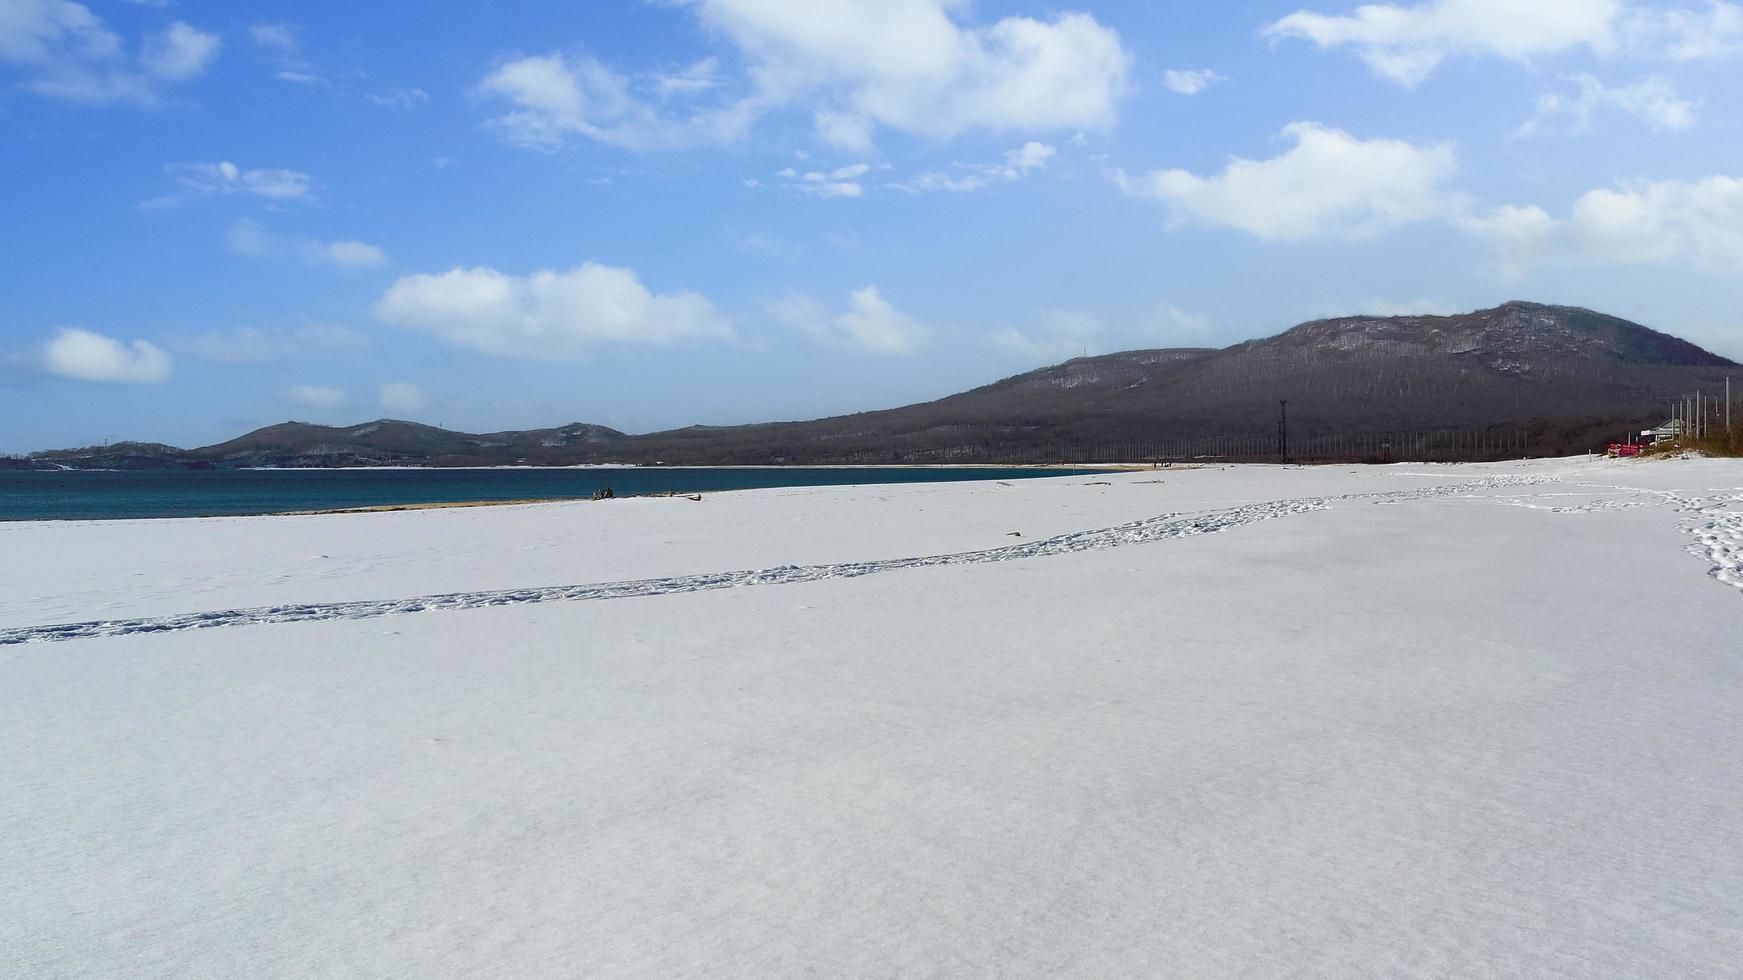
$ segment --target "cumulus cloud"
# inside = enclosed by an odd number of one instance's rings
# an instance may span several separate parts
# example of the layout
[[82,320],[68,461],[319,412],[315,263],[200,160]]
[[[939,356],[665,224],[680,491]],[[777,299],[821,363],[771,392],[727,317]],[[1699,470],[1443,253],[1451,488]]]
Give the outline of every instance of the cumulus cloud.
[[308,407],[323,410],[333,410],[342,406],[345,400],[345,393],[339,388],[313,385],[295,385],[288,389],[286,394],[291,400]]
[[540,270],[521,277],[486,267],[454,268],[445,273],[404,276],[392,285],[375,304],[376,315],[385,322],[429,332],[451,343],[501,356],[554,360],[573,359],[598,344],[637,343],[667,344],[687,340],[732,338],[732,324],[704,296],[691,292],[656,294],[646,288],[633,270],[590,263],[566,270]]
[[72,379],[95,382],[139,384],[157,384],[166,381],[172,372],[173,360],[164,350],[149,342],[137,339],[130,344],[83,329],[70,327],[61,329],[41,349],[41,367],[49,373]]
[[254,220],[243,218],[234,223],[226,234],[232,252],[251,258],[294,256],[311,265],[351,270],[377,267],[387,263],[387,255],[380,247],[355,240],[320,241],[312,239],[279,235]]
[[827,344],[870,353],[893,355],[912,355],[925,340],[927,332],[921,324],[889,303],[873,285],[851,291],[847,308],[840,312],[832,312],[811,298],[800,294],[790,294],[770,305],[770,313],[777,322]]
[[880,126],[939,139],[972,130],[1048,130],[1108,127],[1129,84],[1131,60],[1117,33],[1083,13],[1064,13],[1047,20],[1012,15],[986,25],[963,21],[968,5],[952,0],[675,0],[693,11],[706,27],[735,45],[747,71],[731,97],[722,97],[718,62],[707,61],[684,73],[635,80],[590,58],[556,53],[505,60],[478,85],[479,94],[511,105],[494,123],[516,142],[549,148],[574,135],[635,149],[739,140],[757,118],[775,109],[798,105],[810,113],[818,137],[842,149],[864,150]]
[[1032,141],[1005,153],[1002,161],[995,164],[959,164],[951,171],[928,172],[892,185],[896,189],[913,193],[920,193],[936,191],[969,192],[981,190],[994,184],[1018,181],[1048,167],[1057,154],[1056,148],[1048,144]]
[[368,337],[359,331],[337,324],[313,323],[290,329],[243,327],[208,332],[175,343],[176,349],[200,358],[220,363],[237,364],[267,363],[321,353],[350,353],[360,351],[368,345]]
[[949,0],[844,0],[823,4],[802,0],[693,0],[701,20],[737,42],[770,99],[815,100],[818,119],[839,130],[843,119],[941,138],[976,129],[1068,129],[1109,126],[1128,83],[1131,60],[1117,34],[1085,13],[1063,13],[1047,21],[1013,15],[983,26],[958,21],[968,6]]
[[1577,75],[1573,80],[1580,92],[1572,97],[1559,93],[1547,93],[1539,97],[1534,115],[1518,130],[1521,136],[1536,135],[1550,128],[1559,120],[1574,131],[1587,129],[1595,112],[1605,108],[1621,111],[1657,130],[1680,130],[1692,127],[1698,120],[1697,103],[1681,97],[1672,83],[1660,76],[1649,76],[1632,85],[1609,88],[1591,75]]
[[1503,272],[1515,276],[1542,262],[1573,260],[1621,264],[1661,264],[1682,261],[1721,275],[1743,275],[1743,177],[1714,176],[1697,181],[1642,181],[1591,190],[1576,199],[1567,217],[1558,219],[1538,206],[1506,206],[1461,220],[1460,227],[1492,244]]
[[427,400],[421,389],[415,384],[408,382],[390,382],[380,386],[378,396],[381,407],[388,412],[407,414],[420,411],[427,405]]
[[11,0],[0,7],[0,64],[13,66],[25,72],[24,89],[48,97],[83,103],[131,103],[150,107],[161,102],[163,85],[190,80],[203,73],[219,53],[222,39],[178,20],[142,37],[137,55],[129,57],[126,42],[85,5],[67,0]]
[[1223,76],[1210,69],[1177,69],[1164,72],[1163,87],[1174,93],[1188,96],[1199,94],[1216,82],[1223,80]]
[[1138,176],[1118,175],[1124,191],[1165,203],[1176,220],[1235,228],[1269,241],[1300,240],[1323,236],[1366,237],[1411,222],[1447,216],[1457,207],[1457,198],[1443,186],[1458,168],[1451,145],[1420,146],[1395,139],[1364,140],[1313,122],[1297,122],[1282,131],[1296,145],[1279,156],[1259,161],[1236,158],[1220,175],[1204,177],[1174,168]]

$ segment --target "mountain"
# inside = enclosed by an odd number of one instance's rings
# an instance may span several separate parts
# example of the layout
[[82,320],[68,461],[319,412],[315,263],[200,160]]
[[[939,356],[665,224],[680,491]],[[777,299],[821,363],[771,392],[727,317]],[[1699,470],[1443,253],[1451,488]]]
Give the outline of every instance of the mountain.
[[631,437],[610,428],[579,423],[548,429],[477,434],[459,433],[413,422],[385,419],[340,429],[293,421],[263,428],[227,442],[189,453],[219,466],[331,466],[434,462],[448,466],[497,465],[507,462],[549,466],[572,462],[576,454],[608,453]]
[[1287,399],[1292,457],[1361,458],[1396,454],[1447,459],[1578,451],[1664,417],[1670,401],[1691,390],[1719,391],[1734,362],[1639,324],[1583,309],[1516,302],[1457,316],[1350,317],[1307,322],[1278,335],[1221,349],[1193,348],[1133,351],[1072,360],[927,403],[811,421],[688,428],[635,436],[580,422],[557,428],[474,435],[389,419],[341,429],[292,421],[194,451],[139,444],[35,454],[17,465],[198,467],[384,465],[555,465],[611,462],[684,464],[962,462],[1036,462],[1194,457],[1262,458],[1276,453],[1279,403]]

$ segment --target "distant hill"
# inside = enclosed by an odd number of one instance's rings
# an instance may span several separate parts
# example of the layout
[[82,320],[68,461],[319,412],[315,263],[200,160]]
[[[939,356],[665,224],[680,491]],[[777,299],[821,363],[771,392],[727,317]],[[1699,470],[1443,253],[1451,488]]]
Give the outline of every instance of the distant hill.
[[440,461],[440,465],[494,465],[510,462],[562,463],[576,456],[606,452],[630,438],[623,433],[604,427],[579,423],[548,429],[478,434],[459,433],[413,422],[385,419],[340,429],[293,421],[263,428],[227,442],[189,453],[218,465],[362,465],[372,462],[419,462]]
[[1075,359],[928,403],[817,420],[722,427],[700,426],[636,436],[581,422],[550,429],[473,435],[388,419],[340,429],[294,422],[271,426],[219,445],[190,450],[138,444],[34,454],[23,465],[204,467],[384,465],[556,465],[609,462],[678,464],[1024,462],[1275,456],[1280,401],[1288,400],[1292,456],[1304,458],[1464,458],[1577,451],[1663,417],[1671,400],[1696,388],[1717,392],[1736,363],[1677,338],[1628,321],[1583,309],[1516,302],[1457,316],[1351,317],[1308,322],[1269,338],[1218,349],[1143,350]]

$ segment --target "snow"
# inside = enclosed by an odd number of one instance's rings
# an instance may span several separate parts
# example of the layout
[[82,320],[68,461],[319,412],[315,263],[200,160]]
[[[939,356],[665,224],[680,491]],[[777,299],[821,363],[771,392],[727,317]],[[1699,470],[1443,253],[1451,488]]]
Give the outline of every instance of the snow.
[[[1345,468],[1228,467],[1015,483],[752,491],[706,497],[314,517],[0,526],[2,601],[0,705],[0,954],[22,976],[1568,976],[1735,976],[1743,950],[1743,464],[1687,460]],[[35,627],[102,620],[132,627],[70,639]],[[438,595],[462,598],[420,615],[380,605]],[[215,629],[179,616],[253,609]]]

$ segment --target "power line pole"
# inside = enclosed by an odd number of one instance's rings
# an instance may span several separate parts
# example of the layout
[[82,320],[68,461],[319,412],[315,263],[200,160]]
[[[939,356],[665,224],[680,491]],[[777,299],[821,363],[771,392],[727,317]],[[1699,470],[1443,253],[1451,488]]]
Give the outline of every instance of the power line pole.
[[1284,461],[1288,461],[1289,455],[1287,416],[1287,399],[1280,399],[1280,416],[1278,432],[1280,458]]

